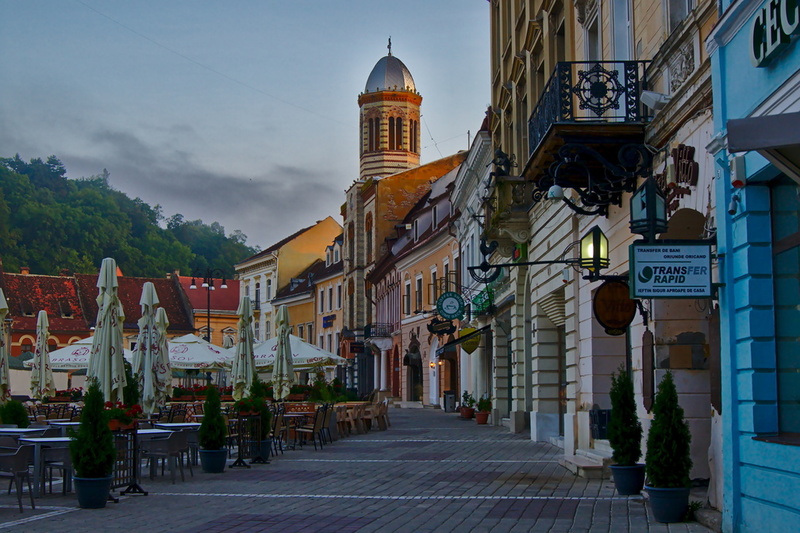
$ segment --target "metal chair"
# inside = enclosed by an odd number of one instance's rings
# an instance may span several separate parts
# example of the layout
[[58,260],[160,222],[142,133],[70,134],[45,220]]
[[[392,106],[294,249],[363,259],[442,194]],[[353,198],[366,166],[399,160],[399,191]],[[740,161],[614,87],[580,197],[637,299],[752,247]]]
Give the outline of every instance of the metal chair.
[[[175,481],[175,471],[177,467],[180,471],[182,481],[185,481],[183,466],[183,453],[187,454],[187,459],[189,452],[188,436],[185,432],[177,431],[171,433],[167,439],[152,439],[141,442],[140,447],[142,451],[142,457],[148,459],[150,466],[150,479],[154,478],[158,459],[162,459],[162,476],[164,469],[163,462],[167,462],[170,472],[171,480],[174,485]],[[193,476],[191,461],[187,461],[191,475]]]
[[10,481],[8,492],[11,493],[11,484],[15,484],[20,512],[23,512],[22,495],[23,490],[22,483],[23,478],[27,481],[32,510],[35,506],[30,479],[29,465],[33,459],[33,446],[20,446],[14,453],[6,454],[0,454],[0,478],[8,478]]

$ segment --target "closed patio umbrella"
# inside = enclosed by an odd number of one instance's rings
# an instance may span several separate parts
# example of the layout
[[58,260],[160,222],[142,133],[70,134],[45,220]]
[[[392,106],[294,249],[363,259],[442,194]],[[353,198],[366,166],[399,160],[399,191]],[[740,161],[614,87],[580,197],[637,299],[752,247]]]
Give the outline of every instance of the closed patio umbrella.
[[291,387],[295,380],[289,330],[289,317],[288,308],[284,305],[279,307],[276,320],[277,342],[277,347],[272,376],[273,392],[275,400],[285,399],[290,393]]
[[97,299],[98,307],[98,312],[90,355],[87,376],[98,380],[100,388],[106,401],[116,402],[123,400],[123,389],[126,383],[123,354],[123,341],[124,311],[118,296],[117,264],[113,258],[105,258],[102,263],[97,284],[99,291]]
[[138,322],[139,330],[133,365],[133,370],[138,376],[142,406],[145,413],[152,414],[165,405],[168,385],[171,390],[171,373],[169,368],[168,353],[166,341],[166,330],[169,323],[163,308],[158,307],[159,299],[152,282],[146,282],[143,287],[140,303],[142,310],[141,317]]
[[33,398],[41,400],[50,397],[54,397],[56,393],[49,358],[48,346],[49,326],[49,322],[46,311],[40,310],[37,317],[36,336],[33,362],[31,373],[31,394]]
[[239,335],[239,341],[236,347],[236,353],[232,362],[231,375],[231,382],[233,387],[232,396],[237,401],[244,397],[255,377],[255,367],[253,353],[253,345],[254,337],[252,327],[252,309],[249,297],[243,295],[237,310],[239,317],[238,325]]
[[2,289],[0,287],[0,405],[10,399],[9,362],[8,363],[10,341],[8,328],[5,320],[9,310],[7,302]]

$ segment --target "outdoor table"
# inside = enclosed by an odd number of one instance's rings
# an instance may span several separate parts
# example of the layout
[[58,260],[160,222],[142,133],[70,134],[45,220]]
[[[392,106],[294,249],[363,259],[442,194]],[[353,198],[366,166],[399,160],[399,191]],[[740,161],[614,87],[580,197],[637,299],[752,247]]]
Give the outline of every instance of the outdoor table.
[[41,454],[42,446],[45,445],[52,447],[67,447],[71,439],[68,437],[20,437],[18,441],[22,444],[34,445],[34,472],[33,493],[35,497],[40,497],[40,481],[42,477],[44,466],[41,459]]
[[147,438],[155,438],[168,437],[173,431],[165,429],[152,428],[154,429],[137,429],[137,436]]
[[67,432],[69,427],[76,428],[80,425],[80,422],[64,421],[58,421],[56,422],[51,422],[49,425],[60,428],[62,432],[62,436],[67,436]]
[[156,428],[171,430],[176,431],[187,429],[199,429],[201,424],[198,422],[169,423],[162,423],[156,422],[152,424]]
[[18,437],[23,436],[34,436],[38,433],[40,434],[44,432],[47,428],[42,427],[38,428],[0,428],[0,437],[5,435]]

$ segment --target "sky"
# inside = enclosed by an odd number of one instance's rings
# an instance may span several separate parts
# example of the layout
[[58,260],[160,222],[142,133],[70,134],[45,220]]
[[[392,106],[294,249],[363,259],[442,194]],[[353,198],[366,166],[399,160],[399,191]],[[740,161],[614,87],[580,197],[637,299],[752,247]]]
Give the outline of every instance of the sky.
[[297,230],[331,215],[341,224],[339,212],[347,188],[358,176],[358,98],[374,65],[386,55],[389,36],[393,54],[407,66],[423,99],[421,126],[422,164],[467,149],[490,102],[489,3],[484,0],[238,0],[226,2],[205,0],[0,0],[0,157],[45,158],[53,154],[63,162],[71,179],[99,175],[107,168],[112,187],[153,206],[160,205],[165,218],[180,213],[186,219],[220,223],[228,234],[241,229],[248,237],[247,244],[265,248]]

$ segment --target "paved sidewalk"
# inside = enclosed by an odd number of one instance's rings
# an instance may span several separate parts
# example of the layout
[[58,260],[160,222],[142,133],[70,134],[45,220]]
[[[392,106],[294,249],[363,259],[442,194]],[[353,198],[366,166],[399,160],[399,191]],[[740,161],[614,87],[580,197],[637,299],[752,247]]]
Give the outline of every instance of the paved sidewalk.
[[75,495],[47,495],[37,500],[37,510],[19,513],[15,494],[0,496],[0,530],[43,532],[63,531],[216,532],[236,533],[265,531],[294,533],[311,532],[504,532],[704,532],[711,531],[696,523],[664,525],[654,522],[642,497],[617,497],[611,481],[579,479],[558,464],[559,448],[510,433],[504,428],[481,426],[435,409],[394,409],[390,409],[391,428],[342,439],[317,451],[310,445],[296,451],[288,450],[267,465],[255,465],[249,469],[226,470],[224,474],[204,474],[196,466],[194,477],[171,485],[168,475],[152,481],[146,477],[141,481],[149,496],[128,496],[102,510],[78,510]]

